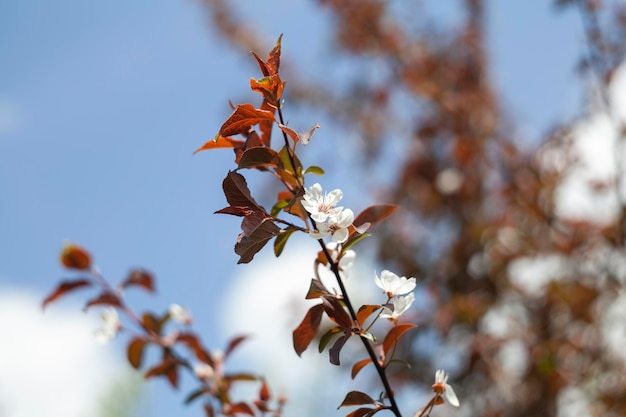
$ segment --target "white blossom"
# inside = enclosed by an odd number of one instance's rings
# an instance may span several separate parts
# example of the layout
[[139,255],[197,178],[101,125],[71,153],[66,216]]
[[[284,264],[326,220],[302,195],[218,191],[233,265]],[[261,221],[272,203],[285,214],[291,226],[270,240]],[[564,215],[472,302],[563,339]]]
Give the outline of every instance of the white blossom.
[[330,217],[337,216],[342,211],[342,207],[335,207],[344,195],[340,189],[336,189],[326,194],[322,194],[322,188],[320,184],[316,183],[307,190],[304,195],[301,203],[305,210],[311,214],[311,218],[317,223],[323,223]]
[[116,308],[110,307],[103,310],[101,314],[101,318],[103,323],[102,327],[96,331],[95,336],[97,341],[101,343],[105,343],[113,339],[121,328],[121,323]]
[[209,364],[205,363],[197,363],[193,368],[194,374],[199,378],[203,380],[207,380],[212,378],[215,374],[215,370]]
[[442,370],[437,370],[435,374],[435,383],[432,387],[433,391],[439,396],[445,396],[447,400],[452,406],[459,407],[460,403],[453,389],[447,382],[448,376],[446,372]]
[[317,231],[309,233],[312,238],[319,239],[331,235],[333,242],[342,243],[348,239],[349,233],[348,227],[351,225],[354,219],[354,213],[349,209],[343,210],[335,216],[329,216],[327,223],[322,223],[316,222]]
[[183,324],[191,324],[192,320],[192,317],[189,310],[177,304],[171,304],[169,308],[169,314],[172,319],[177,322]]
[[[391,299],[389,304],[383,306],[383,310],[380,315],[380,317],[395,321],[409,308],[414,301],[415,297],[413,292],[409,294],[404,296],[400,295],[396,295]],[[391,303],[392,308],[388,307]]]
[[387,270],[382,270],[380,278],[375,272],[375,284],[379,287],[390,297],[406,294],[412,291],[416,286],[416,279],[412,277],[411,278],[401,277],[392,272]]

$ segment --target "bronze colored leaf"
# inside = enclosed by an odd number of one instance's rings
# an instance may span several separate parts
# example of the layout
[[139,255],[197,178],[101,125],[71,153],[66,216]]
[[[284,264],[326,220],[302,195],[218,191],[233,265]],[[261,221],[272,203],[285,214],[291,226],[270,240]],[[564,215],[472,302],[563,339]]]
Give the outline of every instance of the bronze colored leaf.
[[106,305],[118,307],[124,307],[118,295],[112,292],[106,290],[96,297],[90,300],[86,303],[85,308],[86,309],[95,305]]
[[322,304],[317,304],[308,310],[304,318],[297,328],[293,332],[293,341],[294,349],[298,356],[301,356],[302,352],[304,352],[310,343],[316,336],[321,322],[322,314],[324,309]]
[[189,332],[185,332],[178,335],[175,341],[185,344],[195,355],[197,359],[212,366],[214,365],[212,360],[210,356],[202,344],[199,338],[193,333]]
[[366,358],[355,363],[352,368],[351,373],[351,378],[354,379],[360,371],[362,369],[367,365],[371,363],[373,363],[372,362],[371,358]]
[[199,148],[195,150],[193,154],[206,150],[212,149],[231,148],[239,148],[244,146],[245,141],[240,139],[236,139],[229,137],[220,136],[216,139],[212,139],[208,141],[203,145]]
[[224,358],[226,358],[244,341],[249,337],[246,335],[241,335],[236,337],[235,337],[230,340],[225,350],[224,354]]
[[386,355],[392,348],[396,343],[398,338],[407,331],[413,328],[417,327],[417,325],[410,323],[402,323],[400,324],[396,324],[388,333],[385,338],[383,342],[383,351]]
[[375,405],[378,403],[368,395],[362,392],[358,391],[350,391],[346,396],[341,404],[338,408],[345,406],[351,406],[369,404]]
[[76,280],[72,280],[62,281],[52,293],[46,297],[42,303],[42,308],[45,308],[49,303],[66,294],[79,288],[93,285],[91,280],[85,279],[78,279]]
[[147,343],[147,341],[141,337],[136,337],[128,344],[127,351],[127,357],[132,367],[136,369],[140,369],[143,356],[144,349]]
[[129,274],[126,280],[121,284],[124,289],[130,286],[138,286],[150,292],[155,292],[154,284],[154,280],[152,275],[148,272],[144,270],[138,269],[133,269]]
[[371,314],[380,309],[381,309],[381,305],[364,305],[359,308],[359,309],[357,313],[357,318],[360,324],[363,324]]
[[311,281],[310,286],[305,299],[310,299],[319,298],[325,295],[329,295],[331,294],[320,280],[314,277]]
[[72,244],[68,244],[64,246],[62,251],[60,255],[60,262],[66,267],[71,269],[84,270],[89,270],[91,267],[91,257],[88,251],[82,247],[78,245]]
[[255,414],[253,410],[247,403],[243,402],[239,402],[237,403],[231,404],[228,408],[228,410],[224,410],[224,414],[226,415],[241,414],[246,414],[252,416],[256,415]]
[[354,220],[353,225],[357,228],[365,223],[369,223],[371,227],[390,216],[399,206],[387,204],[383,204],[381,205],[374,205],[367,208],[358,215]]
[[277,152],[270,148],[264,147],[251,147],[253,148],[248,148],[244,151],[239,160],[238,167],[239,169],[246,168],[257,168],[269,166],[276,166],[277,156]]
[[251,127],[265,121],[274,122],[275,118],[272,111],[257,109],[248,103],[237,105],[235,110],[227,119],[221,127],[216,139],[223,137],[233,136],[239,134],[247,134]]

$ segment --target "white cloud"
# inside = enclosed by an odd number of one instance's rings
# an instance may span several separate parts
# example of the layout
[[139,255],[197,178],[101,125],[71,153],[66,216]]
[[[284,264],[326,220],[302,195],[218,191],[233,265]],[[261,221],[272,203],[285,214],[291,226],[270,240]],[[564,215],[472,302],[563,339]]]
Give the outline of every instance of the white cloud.
[[[626,63],[616,73],[610,87],[609,96],[612,108],[612,115],[600,111],[581,121],[574,128],[572,134],[573,151],[576,161],[572,166],[567,167],[568,171],[556,192],[556,212],[561,217],[571,219],[583,219],[603,224],[613,223],[618,213],[619,203],[614,187],[618,159],[626,160],[623,145],[620,154],[618,143],[620,125],[626,121]],[[620,170],[626,169],[623,165]]]
[[114,381],[121,377],[121,373],[124,369],[119,359],[113,355],[111,347],[96,343],[94,332],[98,325],[96,321],[81,313],[80,308],[68,310],[58,305],[49,306],[44,313],[41,308],[41,299],[33,294],[0,287],[0,322],[2,326],[2,342],[0,349],[0,417],[30,417],[35,416],[58,417],[76,417],[97,416],[99,403]]

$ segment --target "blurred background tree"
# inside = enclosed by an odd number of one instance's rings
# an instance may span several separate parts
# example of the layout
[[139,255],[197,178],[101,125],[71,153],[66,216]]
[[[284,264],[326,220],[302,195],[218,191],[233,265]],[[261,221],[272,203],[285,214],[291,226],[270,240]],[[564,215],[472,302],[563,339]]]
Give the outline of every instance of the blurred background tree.
[[[348,84],[339,86],[310,79],[285,55],[286,102],[318,111],[351,134],[341,138],[366,156],[361,169],[378,202],[394,202],[402,208],[376,235],[379,261],[402,275],[418,277],[423,289],[413,317],[420,325],[403,347],[413,368],[397,367],[393,379],[406,390],[429,389],[435,369],[444,366],[451,371],[462,405],[459,415],[504,416],[510,417],[558,415],[626,416],[626,382],[624,345],[624,285],[626,277],[623,151],[624,125],[611,92],[626,51],[626,5],[620,1],[562,0],[534,5],[579,15],[586,46],[578,67],[587,94],[578,118],[554,127],[539,143],[521,134],[491,78],[485,19],[491,3],[480,0],[455,1],[458,24],[445,25],[421,18],[419,2],[395,2],[379,0],[319,0],[319,7],[331,15],[331,47],[338,60],[347,57],[360,63]],[[581,119],[592,116],[605,120],[613,158],[600,163],[612,167],[610,176],[582,179],[585,194],[604,216],[585,215],[568,206],[581,191],[566,184],[586,166],[579,144]],[[264,51],[263,37],[224,0],[204,0],[212,27],[243,51]],[[322,68],[333,63],[317,62]]]

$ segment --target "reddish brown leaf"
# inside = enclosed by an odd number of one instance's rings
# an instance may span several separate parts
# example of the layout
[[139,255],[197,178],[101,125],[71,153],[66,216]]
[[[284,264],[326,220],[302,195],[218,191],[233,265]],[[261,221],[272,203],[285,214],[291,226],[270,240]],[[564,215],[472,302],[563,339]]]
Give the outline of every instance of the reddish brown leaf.
[[62,251],[60,255],[60,262],[66,267],[71,269],[84,270],[89,270],[91,267],[91,257],[88,251],[82,247],[78,245],[72,244],[68,244],[64,246]]
[[127,357],[129,362],[134,369],[140,369],[143,356],[144,349],[147,343],[147,341],[141,337],[136,337],[128,344],[127,351]]
[[368,395],[362,392],[358,391],[350,391],[346,396],[343,401],[338,408],[346,406],[351,406],[369,404],[375,405],[378,403]]
[[164,360],[155,366],[151,368],[145,373],[144,377],[147,379],[153,377],[161,376],[165,376],[173,387],[176,388],[178,380],[178,365],[175,359],[170,356],[166,356]]
[[268,147],[252,147],[245,150],[239,160],[238,168],[258,168],[270,166],[276,167],[277,157],[277,152]]
[[195,355],[197,359],[212,366],[214,365],[212,360],[210,356],[202,344],[200,340],[194,333],[186,332],[178,335],[175,341],[185,344]]
[[277,74],[258,79],[251,78],[250,83],[251,89],[256,92],[258,92],[263,95],[264,99],[271,105],[267,108],[261,108],[267,110],[278,107],[281,98],[285,83],[281,80],[280,76]]
[[230,148],[239,148],[244,146],[245,141],[239,139],[235,139],[231,137],[218,136],[217,139],[212,139],[208,141],[203,145],[199,148],[194,151],[194,155],[195,154],[202,151],[211,149]]
[[266,382],[263,378],[259,394],[259,400],[265,402],[270,400],[271,398],[271,394],[269,388],[269,387]]
[[354,220],[353,225],[357,228],[369,222],[369,227],[371,227],[390,216],[399,206],[387,204],[383,204],[381,205],[374,205],[367,208],[358,215]]
[[76,280],[69,280],[61,282],[57,287],[51,294],[46,297],[42,303],[42,308],[45,308],[49,303],[66,294],[79,288],[93,285],[91,281],[87,279],[78,279]]
[[230,415],[237,414],[245,414],[253,416],[255,415],[253,410],[247,403],[243,402],[239,402],[230,405],[227,411],[225,410],[224,414]]
[[265,121],[274,122],[275,118],[272,111],[257,109],[250,104],[246,103],[237,106],[234,112],[232,113],[221,127],[217,137],[224,137],[233,136],[239,134],[247,134],[251,127]]
[[352,320],[349,315],[345,310],[341,303],[335,296],[331,295],[325,295],[321,297],[322,299],[322,305],[324,306],[324,310],[331,320],[335,322],[340,326],[345,329],[350,330],[353,326]]
[[349,338],[351,333],[345,333],[336,340],[334,344],[329,350],[329,355],[330,363],[339,366],[340,364],[340,354],[341,350]]
[[129,274],[126,280],[122,283],[122,287],[126,288],[130,286],[138,286],[150,292],[155,292],[153,276],[147,271],[138,269],[133,269]]
[[351,371],[351,375],[352,379],[354,379],[360,371],[362,369],[367,365],[371,363],[373,363],[372,362],[371,358],[366,358],[355,363],[353,366]]
[[272,50],[268,53],[266,65],[268,71],[268,75],[278,74],[280,65],[281,47],[282,33],[278,38]]
[[98,296],[88,301],[85,306],[85,310],[92,306],[97,305],[106,305],[118,307],[124,307],[118,295],[106,290]]
[[393,347],[396,343],[398,338],[407,331],[413,328],[417,327],[417,325],[410,323],[403,323],[401,324],[397,324],[389,331],[384,340],[383,345],[383,351],[386,355]]
[[242,175],[235,172],[230,171],[223,181],[222,186],[225,196],[230,206],[235,207],[246,207],[257,210],[263,210],[256,202],[251,195],[245,179]]
[[346,415],[346,417],[367,417],[372,415],[379,410],[367,407],[362,407],[364,408],[359,408]]
[[325,295],[329,295],[330,293],[319,279],[313,278],[311,281],[310,286],[305,299],[310,299],[319,298]]
[[297,328],[293,332],[293,341],[294,349],[298,356],[302,356],[301,355],[315,337],[319,329],[324,308],[322,304],[317,304],[308,310],[304,318]]
[[246,335],[242,335],[233,338],[229,341],[225,350],[224,354],[224,358],[226,358],[244,341],[249,337]]
[[150,313],[143,313],[142,322],[142,326],[148,331],[154,332],[157,335],[161,333],[162,327],[166,320],[162,319],[159,319]]
[[[247,263],[251,261],[256,253],[257,253],[264,247],[267,242],[276,236],[281,232],[281,229],[274,224],[270,219],[263,219],[259,225],[249,234],[243,233],[239,235],[238,240],[235,246],[235,251],[240,257],[237,263]],[[245,222],[245,218],[242,224],[242,228],[244,228]]]

